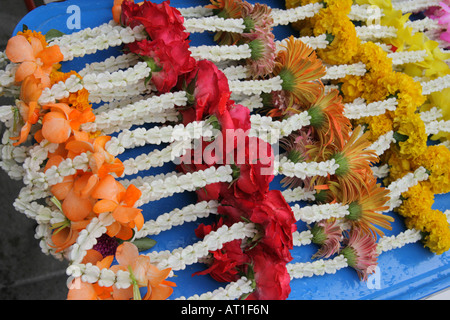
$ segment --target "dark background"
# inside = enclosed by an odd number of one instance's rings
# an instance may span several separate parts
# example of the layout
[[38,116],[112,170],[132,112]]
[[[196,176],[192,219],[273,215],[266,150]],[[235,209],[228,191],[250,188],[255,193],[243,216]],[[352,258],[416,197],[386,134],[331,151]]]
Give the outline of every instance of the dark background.
[[[16,211],[13,206],[14,201],[23,185],[21,181],[13,180],[0,168],[0,195],[1,199],[0,206],[0,300],[62,300],[67,298],[67,289],[66,282],[68,277],[65,273],[67,263],[56,260],[53,256],[48,256],[44,254],[39,246],[39,240],[35,239],[35,229],[37,225],[35,221]],[[28,12],[23,0],[0,0],[0,50],[4,52],[8,40],[11,36],[15,27]],[[0,105],[10,105],[15,103],[10,99],[0,96]],[[3,134],[4,127],[0,123],[0,138]],[[38,5],[43,4],[42,0],[34,2]]]

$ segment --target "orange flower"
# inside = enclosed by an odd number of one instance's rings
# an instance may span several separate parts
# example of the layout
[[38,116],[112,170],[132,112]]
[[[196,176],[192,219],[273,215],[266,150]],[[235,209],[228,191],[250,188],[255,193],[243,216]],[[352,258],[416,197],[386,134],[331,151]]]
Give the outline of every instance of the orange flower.
[[87,109],[81,112],[64,103],[57,103],[44,106],[43,109],[51,109],[42,119],[42,136],[50,142],[58,144],[66,142],[74,131],[79,131],[81,124],[94,121],[95,117],[91,109]]
[[92,197],[100,200],[95,203],[93,210],[96,214],[107,212],[111,212],[115,222],[107,228],[107,234],[112,237],[116,237],[123,240],[129,240],[133,235],[133,228],[141,229],[144,223],[144,219],[142,214],[142,210],[134,207],[135,203],[142,195],[141,191],[133,185],[131,185],[126,189],[110,175],[106,175],[98,184],[92,194]]
[[18,137],[12,137],[11,140],[18,140],[12,145],[16,146],[21,144],[26,141],[30,131],[32,125],[38,122],[40,109],[37,102],[43,90],[42,85],[38,79],[33,76],[27,76],[24,80],[21,86],[19,107],[19,111],[21,116],[24,123],[21,129]]
[[89,166],[92,171],[98,178],[102,178],[111,173],[114,173],[118,176],[122,176],[124,169],[123,163],[117,158],[108,153],[105,149],[105,144],[112,138],[109,136],[99,136],[93,139],[89,139],[89,134],[82,134],[85,132],[81,132],[77,133],[76,137],[66,143],[66,148],[69,152],[68,157],[72,158],[83,153],[89,152],[91,153],[89,162]]
[[[104,287],[97,284],[99,283],[90,283],[84,282],[79,278],[75,278],[69,285],[69,290],[67,298],[69,300],[112,300],[110,299],[118,300],[124,297],[124,291],[125,292],[129,292],[129,289],[118,289],[113,286],[111,287]],[[110,268],[114,258],[113,254],[104,258],[98,251],[92,249],[87,251],[87,253],[82,262],[84,264],[90,263],[97,266],[101,270]],[[125,295],[129,297],[129,293]]]
[[28,75],[34,75],[42,83],[44,87],[49,87],[51,83],[50,78],[50,74],[53,68],[53,65],[63,60],[64,58],[58,46],[44,47],[40,39],[33,36],[26,37],[22,35],[17,35],[9,39],[5,52],[9,60],[14,63],[20,63],[15,75],[15,81],[19,83],[23,81]]
[[64,250],[68,248],[75,243],[81,230],[85,229],[90,222],[91,219],[86,219],[81,221],[75,222],[65,222],[61,225],[53,226],[57,228],[53,233],[51,237],[53,244],[49,244],[49,246],[57,249],[56,252],[57,253]]
[[284,49],[279,51],[275,61],[276,63],[273,73],[274,76],[280,76],[283,81],[282,88],[287,94],[288,102],[286,108],[290,108],[294,103],[299,104],[308,105],[312,102],[318,94],[320,79],[326,74],[326,70],[320,59],[318,59],[314,50],[303,42],[291,36],[287,40],[287,44]]
[[151,264],[150,257],[143,255],[139,255],[139,251],[135,245],[129,242],[125,242],[118,246],[116,253],[116,258],[119,264],[119,265],[111,267],[112,270],[124,270],[130,272],[133,280],[133,285],[135,288],[135,294],[139,294],[137,289],[140,287],[147,287],[147,292],[143,300],[165,300],[172,294],[175,283],[165,280],[168,276],[171,270],[170,268],[160,270],[155,266]]
[[373,174],[371,167],[374,163],[378,162],[379,158],[373,150],[369,150],[371,143],[367,138],[368,132],[360,136],[361,127],[359,126],[353,130],[349,139],[343,147],[331,146],[324,148],[320,146],[312,146],[310,152],[316,156],[319,161],[331,159],[335,160],[339,167],[331,178],[325,177],[318,177],[315,181],[316,185],[327,185],[329,188],[329,196],[333,199],[339,197],[344,204],[349,203],[357,199],[362,188],[368,189],[368,181],[367,177]]

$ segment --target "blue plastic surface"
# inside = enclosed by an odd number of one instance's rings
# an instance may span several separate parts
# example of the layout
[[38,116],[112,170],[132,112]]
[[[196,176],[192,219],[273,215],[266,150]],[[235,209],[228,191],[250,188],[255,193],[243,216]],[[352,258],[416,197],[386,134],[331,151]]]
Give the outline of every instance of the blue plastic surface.
[[[450,252],[438,256],[432,253],[420,243],[414,243],[382,254],[379,258],[378,272],[368,283],[359,281],[356,272],[350,268],[342,269],[335,274],[292,280],[290,300],[317,299],[420,299],[450,286]],[[71,33],[78,30],[68,28],[67,21],[73,13],[68,7],[72,5],[78,6],[81,14],[81,28],[94,27],[111,20],[111,8],[114,0],[69,0],[64,2],[54,3],[39,7],[28,14],[17,26],[14,34],[21,30],[23,23],[31,29],[46,32],[51,29],[57,29],[65,33]],[[202,270],[206,267],[201,264],[196,264],[176,273],[176,277],[172,279],[177,285],[171,298],[201,294],[225,285],[217,282],[208,276],[191,276],[194,272]],[[210,222],[207,218],[179,226],[151,238],[157,240],[157,244],[152,250],[170,250],[192,244],[198,241],[194,233],[195,228],[202,222]],[[195,202],[196,198],[194,193],[183,193],[142,206],[146,221],[159,215]],[[80,70],[87,62],[100,61],[111,55],[119,54],[120,50],[113,48],[108,50],[63,64],[63,70]],[[294,258],[293,262],[308,262],[318,248],[314,245],[293,248],[292,253]],[[208,33],[191,34],[191,45],[213,44],[212,35]],[[392,231],[386,230],[386,235],[395,235],[405,230],[403,219],[394,213],[388,213],[395,218]],[[209,4],[207,0],[173,0],[170,5],[177,7],[186,7]],[[449,208],[450,197],[446,195],[437,195],[434,209],[445,210]],[[273,29],[277,39],[282,39],[296,32],[288,26],[280,26]],[[147,146],[128,151],[120,156],[122,160],[136,156],[142,152],[149,152],[154,146]],[[153,169],[140,174],[154,175],[163,172],[174,171],[174,164],[168,164],[161,168]],[[284,8],[284,0],[261,0],[272,7]],[[270,186],[274,189],[280,188],[278,176]],[[304,223],[298,223],[298,231],[306,230]]]

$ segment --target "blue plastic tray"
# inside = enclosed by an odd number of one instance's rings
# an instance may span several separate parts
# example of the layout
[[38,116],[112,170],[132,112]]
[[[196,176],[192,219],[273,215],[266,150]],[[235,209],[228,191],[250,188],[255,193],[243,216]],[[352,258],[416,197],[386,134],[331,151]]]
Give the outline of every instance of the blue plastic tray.
[[[407,244],[402,248],[383,253],[379,258],[378,271],[368,283],[359,281],[356,272],[350,268],[342,269],[335,274],[292,280],[290,300],[311,299],[420,299],[444,289],[450,286],[450,252],[438,256],[432,253],[420,243]],[[79,12],[80,28],[94,27],[111,20],[111,8],[114,0],[69,0],[64,2],[54,3],[39,7],[25,16],[17,26],[14,34],[21,30],[24,24],[31,29],[46,32],[51,29],[57,29],[65,33],[71,33],[79,30],[72,27],[78,27],[75,15]],[[201,264],[195,264],[182,271],[177,271],[174,280],[177,284],[171,299],[181,296],[187,297],[213,290],[224,285],[215,281],[208,276],[191,276],[194,272],[202,270],[206,267]],[[158,244],[151,250],[170,250],[197,242],[194,231],[198,224],[209,220],[201,219],[196,222],[188,223],[154,237]],[[146,221],[158,215],[195,202],[197,197],[192,193],[185,193],[148,204],[143,207]],[[63,64],[63,70],[80,70],[87,62],[100,61],[121,52],[117,47]],[[294,258],[293,262],[308,262],[317,249],[314,245],[293,248],[292,254]],[[191,45],[214,44],[211,33],[191,34]],[[392,231],[386,230],[386,235],[395,235],[405,230],[403,219],[394,213],[388,213],[395,218]],[[209,4],[208,0],[175,0],[170,3],[176,7],[186,7]],[[288,26],[278,26],[273,30],[278,40],[297,33]],[[450,195],[437,195],[434,209],[445,210],[449,208]],[[128,151],[121,156],[121,160],[136,156],[144,151],[148,152],[154,147],[148,146]],[[151,175],[174,170],[173,164],[168,164],[163,167],[143,173]],[[261,1],[275,8],[284,8],[284,0],[267,0]],[[272,182],[272,189],[280,188],[278,177]],[[298,230],[303,231],[307,227],[302,223],[298,223]]]

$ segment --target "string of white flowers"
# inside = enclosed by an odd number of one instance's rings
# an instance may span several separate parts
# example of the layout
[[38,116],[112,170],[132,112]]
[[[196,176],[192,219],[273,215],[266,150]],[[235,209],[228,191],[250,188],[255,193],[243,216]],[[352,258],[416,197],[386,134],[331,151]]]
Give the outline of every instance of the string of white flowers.
[[425,130],[427,135],[436,134],[440,133],[441,132],[450,132],[450,121],[442,120],[438,120],[440,121],[435,120],[435,121],[426,122],[425,125]]
[[308,230],[301,232],[297,231],[293,232],[293,245],[296,246],[303,246],[308,245],[312,243],[313,235],[311,231],[309,230]]
[[439,3],[443,0],[405,0],[403,1],[393,2],[392,5],[394,10],[401,10],[403,14],[404,13],[411,13],[423,11],[431,7],[435,6],[439,6]]
[[334,159],[318,162],[301,162],[295,163],[291,161],[286,157],[282,157],[279,162],[280,163],[274,165],[274,175],[282,174],[288,177],[296,177],[300,179],[305,179],[309,177],[319,176],[326,177],[329,175],[334,175],[339,166]]
[[105,148],[108,152],[114,156],[116,156],[124,152],[125,150],[149,144],[159,145],[162,143],[171,143],[175,141],[198,139],[203,136],[210,137],[212,136],[212,126],[202,120],[201,122],[192,122],[186,125],[178,124],[173,126],[169,125],[160,127],[155,127],[148,129],[142,128],[142,127],[131,130],[125,129],[106,143]]
[[49,45],[58,45],[64,57],[64,61],[69,61],[75,58],[95,53],[98,51],[105,50],[111,47],[115,47],[141,40],[146,38],[143,25],[139,25],[133,28],[121,26],[112,21],[93,28],[87,28],[69,35],[64,35],[53,40]]
[[215,231],[212,231],[205,236],[202,240],[195,243],[184,248],[178,248],[171,251],[166,250],[157,252],[156,251],[146,254],[155,265],[160,269],[170,268],[174,271],[182,270],[186,269],[186,265],[190,265],[199,261],[199,259],[208,255],[210,251],[215,251],[221,249],[225,243],[236,240],[248,238],[252,238],[257,232],[257,228],[255,224],[251,223],[237,222],[230,226],[224,225],[219,228]]
[[290,117],[281,121],[273,121],[271,117],[264,116],[258,115],[260,114],[251,115],[251,125],[250,136],[255,136],[259,137],[263,139],[269,143],[276,143],[281,137],[286,136],[297,130],[300,130],[302,127],[310,125],[311,117],[306,110],[304,112],[290,116]]
[[388,164],[384,164],[384,165],[372,167],[372,171],[375,177],[379,179],[380,179],[384,178],[388,176],[390,171],[389,166]]
[[150,116],[153,114],[164,113],[166,110],[175,108],[175,106],[185,106],[187,103],[186,91],[179,91],[172,93],[171,92],[157,96],[153,96],[149,98],[141,100],[120,108],[116,108],[96,115],[95,122],[86,123],[80,128],[84,131],[89,132],[94,132],[99,130],[103,131],[111,127],[122,128],[121,124],[130,122],[133,123],[137,119],[142,119]]
[[278,76],[276,76],[266,80],[248,80],[244,81],[236,80],[229,80],[229,87],[231,91],[237,94],[243,93],[248,94],[254,94],[269,93],[273,91],[277,91],[282,90],[282,79]]
[[297,203],[291,206],[294,216],[297,221],[302,221],[308,224],[326,219],[333,218],[340,218],[344,217],[349,214],[348,210],[349,206],[338,203],[334,203],[330,204],[328,203],[319,205],[315,204],[308,206],[301,207]]
[[171,175],[163,179],[154,180],[150,183],[144,182],[142,186],[138,187],[142,193],[141,198],[136,202],[136,206],[140,206],[149,202],[158,200],[164,197],[168,197],[176,193],[179,193],[187,191],[195,191],[196,189],[204,187],[209,184],[220,182],[232,182],[232,169],[228,164],[217,168],[211,167],[206,169],[180,175]]
[[306,277],[319,276],[326,274],[335,274],[339,270],[348,267],[347,259],[343,255],[339,255],[332,259],[320,259],[312,262],[292,263],[287,264],[287,269],[290,276],[291,280],[298,279]]
[[117,289],[124,289],[128,288],[132,285],[132,281],[131,276],[129,271],[119,270],[115,272],[106,268],[101,269],[97,266],[90,263],[85,264],[73,263],[66,269],[66,273],[70,278],[74,279],[80,278],[82,282],[93,283],[97,283],[103,287],[110,287],[114,285]]
[[252,95],[238,94],[232,93],[230,97],[231,100],[235,101],[235,102],[244,106],[248,108],[251,112],[256,109],[262,108],[263,106],[263,101],[261,96],[259,95]]
[[432,19],[428,17],[422,17],[424,18],[412,21],[410,20],[406,21],[405,26],[408,27],[412,27],[412,33],[439,30],[437,31],[442,31],[444,27],[440,25],[438,19]]
[[116,90],[117,87],[125,87],[135,85],[140,80],[144,79],[150,75],[151,71],[146,62],[138,62],[133,66],[125,70],[120,70],[113,72],[106,71],[99,73],[89,73],[80,78],[75,75],[70,76],[65,82],[61,81],[49,88],[44,89],[39,99],[39,104],[44,105],[51,103],[55,103],[58,100],[68,97],[70,93],[76,92],[82,90],[83,88],[91,92],[102,92],[110,90]]
[[21,190],[18,196],[15,200],[13,204],[14,208],[19,212],[23,214],[27,217],[34,220],[39,224],[53,224],[62,222],[66,219],[63,213],[55,207],[55,208],[48,206],[43,205],[35,201],[36,200],[49,197],[50,195],[48,189],[44,189],[39,187],[24,186]]
[[182,156],[186,153],[188,149],[192,148],[192,141],[188,140],[182,140],[180,141],[176,141],[161,150],[158,149],[154,150],[147,154],[142,154],[134,158],[130,158],[123,161],[124,168],[124,172],[122,177],[129,175],[136,174],[140,171],[148,170],[151,168],[160,167],[164,165],[165,163],[174,162],[177,158]]
[[366,148],[369,150],[373,150],[379,156],[381,156],[384,152],[390,148],[391,143],[395,142],[394,135],[394,131],[390,131],[382,135],[368,147]]
[[0,70],[0,93],[2,93],[3,89],[11,86],[14,85],[15,81],[15,74],[19,64],[9,63],[4,70]]
[[15,180],[20,180],[24,176],[25,170],[22,165],[22,164],[28,156],[30,147],[24,146],[13,146],[13,140],[9,139],[12,137],[12,129],[7,127],[6,125],[0,146],[0,166],[9,176],[11,178]]
[[243,33],[245,29],[244,19],[239,18],[237,19],[226,19],[221,17],[215,16],[210,17],[201,17],[185,19],[184,22],[184,27],[186,28],[186,32],[193,33],[202,33],[206,31],[216,32],[219,31],[229,32],[236,33]]
[[381,19],[380,18],[384,16],[383,10],[377,6],[371,5],[366,4],[362,5],[353,4],[351,7],[351,10],[349,14],[348,13],[348,18],[353,21],[366,21],[371,22],[378,21]]
[[156,219],[146,221],[141,229],[136,233],[135,238],[142,238],[151,235],[157,235],[162,232],[169,230],[176,226],[182,225],[183,223],[195,221],[200,218],[205,218],[212,214],[217,214],[217,209],[220,204],[216,201],[210,200],[212,201],[202,201],[195,204],[192,204],[180,209],[175,209],[170,212],[159,215]]
[[[343,78],[347,75],[363,76],[366,72],[366,67],[364,63],[359,62],[354,64],[332,65],[326,65],[326,75],[322,77],[322,80],[331,80]],[[388,57],[392,59],[393,65],[401,65],[406,63],[419,62],[423,61],[426,55],[426,50],[419,50],[417,51],[404,51],[389,53]],[[241,79],[248,79],[251,75],[249,66],[239,65],[237,66],[230,66],[222,70],[229,80],[229,81],[233,81]],[[280,44],[276,51],[284,49]]]
[[395,65],[402,65],[408,63],[414,63],[423,61],[428,54],[427,54],[426,50],[415,50],[413,51],[402,51],[390,53],[388,54],[388,58],[392,59],[392,64]]
[[250,58],[252,54],[252,50],[248,44],[243,44],[241,45],[220,45],[212,46],[210,45],[192,46],[188,49],[191,51],[191,56],[198,60],[209,60],[213,62],[217,62],[229,60],[237,60],[246,59]]
[[366,72],[366,68],[365,64],[359,62],[354,64],[346,65],[326,66],[326,75],[321,78],[324,80],[332,80],[336,79],[343,78],[347,75],[363,76]]
[[422,88],[422,94],[424,95],[428,95],[433,92],[439,92],[446,88],[450,87],[450,75],[446,75],[437,78],[433,80],[421,82]]
[[183,8],[177,8],[178,10],[184,18],[199,18],[201,17],[210,16],[214,14],[213,9],[204,7],[204,6],[199,5],[199,6]]
[[236,281],[229,284],[225,287],[219,288],[211,292],[207,292],[197,296],[197,294],[187,298],[182,296],[174,300],[233,300],[237,299],[246,294],[253,292],[254,290],[252,285],[254,281],[250,280],[243,276]]
[[369,41],[386,38],[392,38],[397,36],[397,30],[395,27],[372,24],[374,25],[361,26],[357,26],[355,27],[357,35],[358,38],[363,41]]
[[109,57],[103,61],[99,62],[94,62],[89,64],[87,63],[84,68],[77,73],[83,77],[88,74],[92,74],[106,72],[113,72],[121,69],[125,69],[131,67],[136,64],[139,60],[139,56],[133,53],[128,53],[120,55]]
[[420,116],[423,122],[427,123],[429,122],[436,121],[444,116],[442,114],[442,109],[436,107],[432,107],[430,110],[426,111],[422,111],[420,112]]
[[391,111],[395,111],[398,103],[396,98],[394,97],[382,101],[378,101],[366,104],[364,98],[356,98],[353,102],[344,104],[344,114],[347,118],[352,119],[359,119],[363,117],[372,116],[377,116],[383,114],[388,110]]
[[309,18],[314,16],[323,8],[323,4],[319,3],[313,3],[302,6],[299,6],[295,8],[285,9],[278,9],[272,8],[271,13],[272,18],[273,22],[272,26],[285,25]]
[[419,182],[427,180],[429,176],[424,167],[420,167],[413,172],[405,174],[403,177],[391,182],[387,189],[389,189],[389,194],[390,198],[386,204],[389,208],[383,212],[387,212],[391,210],[396,207],[400,206],[402,202],[401,197],[400,197],[402,193],[407,191],[410,188],[418,184]]
[[64,177],[74,175],[79,170],[86,172],[89,168],[89,157],[88,153],[83,153],[71,159],[72,158],[67,158],[60,162],[58,166],[54,165],[49,168],[44,172],[28,171],[27,172],[24,178],[24,183],[28,185],[36,185],[38,184],[45,189],[57,184],[63,182]]
[[[294,38],[301,41],[315,50],[318,49],[324,49],[329,45],[329,41],[326,38],[326,34],[320,34],[322,35],[314,36],[305,36],[297,38]],[[286,44],[287,39],[282,39],[284,40],[279,40],[275,41],[276,49],[278,51],[282,49]]]
[[311,200],[315,200],[315,196],[316,192],[315,190],[309,190],[305,188],[301,187],[297,187],[292,189],[287,189],[283,191],[282,192],[283,196],[288,204],[289,202],[304,201]]
[[112,224],[114,220],[111,213],[101,213],[98,218],[94,217],[84,229],[80,231],[76,241],[69,249],[69,263],[81,263],[86,254],[88,250],[92,249],[97,242],[97,239],[107,232],[107,228],[106,227]]
[[419,230],[411,229],[407,229],[407,230],[396,235],[388,236],[384,236],[380,238],[377,244],[377,255],[387,251],[402,247],[407,244],[416,242],[422,239],[421,233]]

